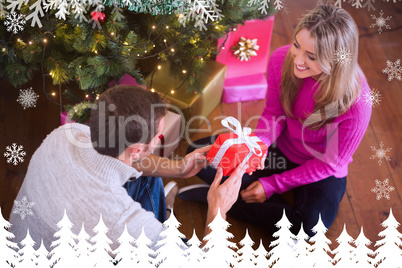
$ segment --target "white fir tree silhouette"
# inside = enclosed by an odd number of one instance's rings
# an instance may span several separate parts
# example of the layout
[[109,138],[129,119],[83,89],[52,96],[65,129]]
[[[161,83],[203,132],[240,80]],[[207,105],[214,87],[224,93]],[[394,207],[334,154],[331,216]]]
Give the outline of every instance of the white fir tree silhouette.
[[154,268],[152,255],[154,257],[155,253],[150,247],[148,247],[152,245],[152,241],[148,238],[146,236],[144,231],[144,227],[142,227],[142,231],[139,237],[134,242],[136,249],[134,252],[133,258],[134,262],[137,265],[133,267],[150,268]]
[[204,266],[204,255],[205,255],[204,251],[200,248],[201,242],[198,238],[194,228],[193,233],[193,234],[190,240],[187,241],[187,244],[189,247],[187,251],[188,264],[187,262],[188,267],[195,268],[203,268]]
[[9,239],[13,239],[15,237],[13,233],[9,232],[7,229],[11,227],[11,224],[3,218],[1,211],[1,206],[0,208],[0,267],[11,267],[15,266],[18,262],[17,258],[18,254],[13,248],[17,250],[19,249],[17,243],[10,241],[9,240]]
[[84,223],[82,223],[82,227],[77,237],[78,243],[77,241],[76,250],[77,262],[79,267],[87,267],[89,266],[91,262],[90,257],[91,252],[90,250],[93,246],[90,242],[89,244],[90,237],[86,231],[85,230]]
[[34,248],[35,242],[30,235],[29,230],[28,228],[27,230],[27,234],[26,236],[20,243],[22,246],[18,253],[21,257],[20,256],[20,261],[18,265],[18,267],[23,268],[31,268],[35,266],[36,266],[36,261],[37,257],[34,252],[36,252]]
[[373,258],[372,258],[368,256],[373,256],[375,255],[374,251],[373,251],[367,247],[371,244],[371,241],[367,238],[365,236],[363,231],[363,227],[361,227],[361,230],[359,235],[354,242],[356,246],[354,257],[357,263],[353,265],[355,266],[353,267],[360,268],[364,268],[373,267],[372,262],[373,264]]
[[206,250],[206,263],[205,267],[216,267],[225,268],[231,265],[235,267],[237,263],[237,254],[231,249],[237,249],[236,244],[227,240],[233,238],[233,234],[227,231],[227,230],[230,225],[227,221],[222,218],[219,208],[217,215],[214,219],[208,226],[210,228],[211,232],[203,238],[207,242],[204,247],[204,250]]
[[186,238],[178,229],[181,225],[174,215],[172,211],[169,218],[162,225],[166,228],[159,234],[162,239],[157,242],[156,246],[159,247],[157,251],[158,267],[161,268],[168,268],[173,267],[178,268],[183,267],[187,267],[187,261],[184,250],[188,248],[187,247],[181,238]]
[[331,242],[326,236],[325,234],[327,230],[321,219],[321,214],[319,214],[319,218],[317,224],[311,230],[316,234],[309,240],[314,243],[312,246],[313,251],[310,254],[310,260],[314,260],[314,267],[324,268],[327,267],[333,267],[332,258],[327,254],[332,252],[329,246]]
[[76,243],[75,241],[76,235],[72,233],[71,229],[73,225],[69,219],[65,209],[64,215],[61,221],[59,221],[56,226],[60,229],[53,236],[58,239],[52,242],[50,246],[54,248],[50,253],[53,264],[55,263],[54,268],[72,268],[76,267],[76,256],[75,247]]
[[297,235],[296,236],[297,243],[294,245],[294,249],[297,263],[301,263],[307,267],[313,267],[313,263],[311,259],[310,260],[309,255],[311,251],[311,245],[307,242],[309,238],[309,237],[304,230],[303,225],[303,223],[301,223],[301,227]]
[[110,246],[112,242],[107,236],[108,229],[104,223],[102,218],[102,214],[100,214],[100,218],[98,223],[93,229],[95,235],[89,240],[94,244],[92,248],[92,252],[90,255],[91,259],[91,263],[97,268],[110,267],[114,267],[113,260],[109,254],[113,250],[111,250]]
[[235,266],[238,268],[245,268],[254,267],[255,265],[255,260],[254,249],[251,247],[254,245],[254,241],[250,238],[248,231],[248,229],[246,229],[246,233],[244,238],[238,243],[243,247],[236,252],[240,255],[238,259],[239,263]]
[[336,262],[336,267],[351,267],[355,265],[356,264],[356,260],[354,258],[355,247],[351,245],[354,241],[354,239],[348,234],[346,229],[346,225],[344,223],[344,227],[342,232],[338,238],[335,240],[340,244],[337,248],[333,250],[333,253],[336,254],[333,261]]
[[265,268],[269,267],[268,253],[264,247],[263,244],[262,239],[260,239],[260,244],[256,251],[253,253],[255,257],[255,263],[257,268]]
[[35,255],[37,258],[36,257],[36,262],[37,266],[42,268],[43,267],[47,268],[51,266],[51,263],[48,257],[49,253],[43,243],[43,239],[41,239],[41,243],[39,248],[36,251]]
[[275,264],[275,267],[293,267],[296,265],[295,258],[295,252],[293,248],[294,244],[294,239],[297,239],[294,235],[290,230],[292,225],[287,217],[284,208],[282,217],[275,225],[279,230],[274,233],[272,237],[278,238],[270,243],[270,245],[272,248],[269,253],[270,259],[270,263],[271,265]]
[[391,207],[390,213],[387,219],[381,224],[385,229],[378,234],[379,236],[384,238],[376,242],[374,246],[379,247],[376,251],[377,255],[375,258],[375,262],[379,268],[398,267],[402,267],[402,251],[400,247],[402,247],[402,240],[401,242],[402,235],[397,229],[400,225],[398,221],[394,218]]
[[124,230],[121,235],[117,240],[118,241],[120,245],[119,246],[114,252],[116,255],[115,260],[118,261],[118,267],[127,268],[135,267],[134,266],[133,253],[135,249],[133,245],[134,244],[135,240],[129,233],[127,229],[127,225],[126,224]]

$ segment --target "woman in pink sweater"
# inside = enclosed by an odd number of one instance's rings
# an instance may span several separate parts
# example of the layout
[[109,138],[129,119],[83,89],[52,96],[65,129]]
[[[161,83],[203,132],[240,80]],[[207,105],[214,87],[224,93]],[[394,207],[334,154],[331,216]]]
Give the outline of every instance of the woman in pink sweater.
[[[313,235],[312,228],[317,222],[320,213],[323,222],[327,228],[331,226],[337,214],[340,202],[345,192],[348,164],[352,162],[352,156],[360,143],[369,124],[371,113],[371,106],[365,103],[361,97],[370,92],[366,79],[357,62],[358,56],[358,29],[353,19],[345,10],[329,5],[323,5],[315,8],[302,18],[294,32],[293,44],[279,48],[270,57],[268,69],[268,88],[266,105],[254,133],[269,147],[265,162],[261,162],[260,169],[250,175],[244,175],[242,188],[239,198],[230,211],[231,215],[259,225],[274,231],[274,224],[281,218],[284,208],[288,218],[293,225],[291,231],[296,234],[299,230],[302,222],[306,234]],[[210,167],[201,171],[198,176],[209,184],[213,181],[215,171]],[[181,190],[179,196],[190,200],[197,188]],[[293,190],[294,204],[289,204],[280,194]],[[194,147],[212,142],[211,138],[195,141]]]

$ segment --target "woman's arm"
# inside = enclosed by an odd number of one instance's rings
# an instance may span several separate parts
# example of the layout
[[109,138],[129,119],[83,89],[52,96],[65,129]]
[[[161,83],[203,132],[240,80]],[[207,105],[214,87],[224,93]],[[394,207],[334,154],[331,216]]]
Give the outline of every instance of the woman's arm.
[[[369,123],[371,114],[371,108],[364,107],[364,103],[360,103],[358,107],[354,107],[347,119],[339,123],[336,132],[337,135],[332,135],[329,143],[338,147],[336,148],[327,148],[327,152],[313,159],[307,161],[298,167],[284,172],[280,174],[275,174],[271,176],[260,178],[259,181],[249,186],[242,194],[243,199],[252,202],[262,202],[276,193],[280,194],[297,187],[319,181],[335,174],[336,170],[347,165],[362,139],[365,133]],[[337,152],[336,154],[330,152]]]

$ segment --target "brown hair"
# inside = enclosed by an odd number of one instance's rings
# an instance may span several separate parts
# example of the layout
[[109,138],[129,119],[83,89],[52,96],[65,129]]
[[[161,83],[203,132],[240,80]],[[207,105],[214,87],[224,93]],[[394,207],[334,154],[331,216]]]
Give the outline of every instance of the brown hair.
[[131,144],[140,143],[149,144],[151,140],[155,137],[160,120],[166,115],[167,109],[162,99],[157,93],[153,93],[138,86],[120,85],[110,88],[101,94],[91,110],[90,124],[91,138],[94,149],[100,154],[117,157]]
[[[314,40],[314,47],[317,55],[316,59],[320,67],[323,72],[317,82],[319,86],[314,96],[315,103],[314,112],[310,115],[306,115],[307,119],[306,121],[299,119],[311,129],[319,129],[336,117],[346,112],[360,95],[361,89],[360,74],[361,70],[357,62],[358,56],[358,28],[350,14],[343,9],[330,5],[322,5],[316,7],[303,17],[296,27],[293,36],[295,37],[300,30],[307,29]],[[302,85],[302,79],[297,78],[293,72],[294,68],[293,58],[289,50],[284,62],[282,72],[281,87],[282,87],[280,99],[285,112],[287,116],[293,117],[292,110],[293,105],[299,90]],[[349,62],[345,65],[339,60],[336,53],[340,51],[349,53],[350,57]]]

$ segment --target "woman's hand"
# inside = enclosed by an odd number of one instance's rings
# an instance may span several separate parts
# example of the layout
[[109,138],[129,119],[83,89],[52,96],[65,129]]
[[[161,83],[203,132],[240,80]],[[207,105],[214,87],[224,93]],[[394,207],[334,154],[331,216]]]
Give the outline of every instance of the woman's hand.
[[[256,170],[263,170],[265,167],[265,162],[267,155],[268,151],[261,159],[261,160]],[[253,172],[248,172],[248,176],[249,175],[251,176]]]
[[240,196],[241,194],[242,199],[247,203],[262,203],[266,201],[267,199],[262,183],[258,180],[249,185],[245,190],[241,191]]

